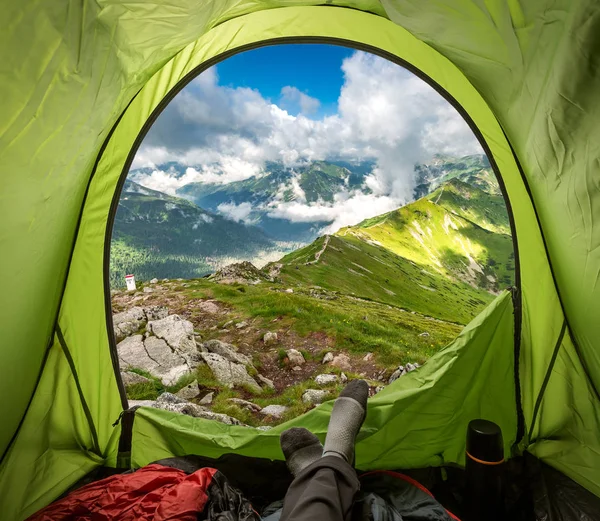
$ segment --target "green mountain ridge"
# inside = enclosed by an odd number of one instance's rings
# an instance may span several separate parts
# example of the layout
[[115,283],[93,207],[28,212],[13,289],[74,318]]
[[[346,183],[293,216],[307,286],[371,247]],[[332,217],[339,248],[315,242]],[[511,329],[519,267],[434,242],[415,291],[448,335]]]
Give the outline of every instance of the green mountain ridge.
[[187,200],[149,189],[131,181],[127,180],[123,189],[114,224],[111,248],[111,265],[110,270],[111,284],[115,287],[121,286],[126,273],[134,273],[139,280],[176,276],[188,278],[199,277],[211,272],[224,263],[255,256],[262,252],[277,249],[277,245],[258,228],[241,224],[204,210]]
[[[310,245],[281,258],[280,278],[286,282],[307,286],[317,286],[347,294],[405,308],[445,320],[467,323],[489,303],[500,290],[514,283],[514,258],[512,240],[509,234],[508,216],[501,196],[496,195],[496,185],[490,184],[488,193],[478,186],[488,186],[489,180],[485,171],[474,186],[462,181],[460,177],[452,178],[429,195],[403,207],[340,230],[333,236],[322,237]],[[466,173],[467,179],[474,174]]]

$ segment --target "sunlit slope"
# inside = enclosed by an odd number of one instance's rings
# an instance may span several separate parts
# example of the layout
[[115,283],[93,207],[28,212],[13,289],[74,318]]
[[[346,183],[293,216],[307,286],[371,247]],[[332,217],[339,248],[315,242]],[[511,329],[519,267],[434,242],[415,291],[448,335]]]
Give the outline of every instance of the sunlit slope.
[[513,284],[514,276],[514,257],[511,237],[503,231],[510,229],[502,197],[454,179],[446,183],[428,197],[421,199],[394,211],[366,220],[355,226],[342,229],[334,236],[320,238],[310,245],[284,257],[282,263],[281,277],[290,282],[316,285],[341,292],[403,307],[442,319],[465,323],[474,317],[501,290]]
[[[369,243],[353,234],[348,233],[344,236],[330,236],[325,249],[323,249],[327,237],[320,238],[312,244],[285,257],[281,261],[284,265],[279,276],[288,283],[317,286],[415,311],[445,320],[466,323],[493,299],[493,295],[460,282],[454,282],[383,247]],[[319,260],[315,263],[315,255],[322,250]]]

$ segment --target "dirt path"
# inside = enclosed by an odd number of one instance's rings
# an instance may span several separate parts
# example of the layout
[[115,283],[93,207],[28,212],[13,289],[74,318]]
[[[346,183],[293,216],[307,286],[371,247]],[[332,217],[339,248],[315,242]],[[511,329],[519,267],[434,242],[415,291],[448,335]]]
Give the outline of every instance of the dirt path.
[[315,259],[312,261],[306,262],[305,265],[310,265],[318,263],[321,256],[325,251],[329,243],[331,237],[330,235],[326,235],[322,248],[315,255]]

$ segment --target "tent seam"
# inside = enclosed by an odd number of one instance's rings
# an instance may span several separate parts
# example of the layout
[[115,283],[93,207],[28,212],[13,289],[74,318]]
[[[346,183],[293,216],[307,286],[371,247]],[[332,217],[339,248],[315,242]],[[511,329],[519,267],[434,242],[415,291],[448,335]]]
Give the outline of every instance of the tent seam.
[[535,404],[533,414],[532,421],[528,435],[528,443],[530,443],[537,419],[538,414],[544,394],[550,379],[552,372],[554,366],[567,328],[567,323],[565,318],[550,361]]
[[80,399],[83,410],[89,425],[94,447],[93,447],[96,454],[102,457],[102,453],[100,449],[96,428],[88,405],[82,390],[74,362],[65,340],[60,326],[57,323],[56,334],[66,359],[69,365]]

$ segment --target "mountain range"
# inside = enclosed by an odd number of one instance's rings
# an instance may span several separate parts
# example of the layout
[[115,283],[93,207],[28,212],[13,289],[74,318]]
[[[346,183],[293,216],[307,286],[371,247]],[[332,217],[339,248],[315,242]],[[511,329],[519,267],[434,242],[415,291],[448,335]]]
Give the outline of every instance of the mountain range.
[[[317,237],[327,222],[295,223],[269,215],[275,203],[301,200],[304,204],[319,201],[332,202],[340,191],[354,190],[369,193],[364,181],[374,164],[316,161],[294,169],[270,162],[261,177],[225,184],[188,184],[179,189],[176,197],[152,190],[129,180],[125,184],[115,221],[111,254],[111,284],[120,287],[125,273],[133,272],[141,280],[152,278],[198,278],[236,260],[274,261],[265,268],[285,283],[322,288],[409,309],[445,320],[465,323],[486,305],[498,291],[514,283],[514,258],[507,211],[498,184],[485,156],[450,157],[437,155],[430,162],[415,166],[415,201],[395,210],[374,217],[326,236]],[[245,204],[249,210],[244,220],[228,218],[224,209]],[[168,165],[174,175],[183,174],[183,168]]]

